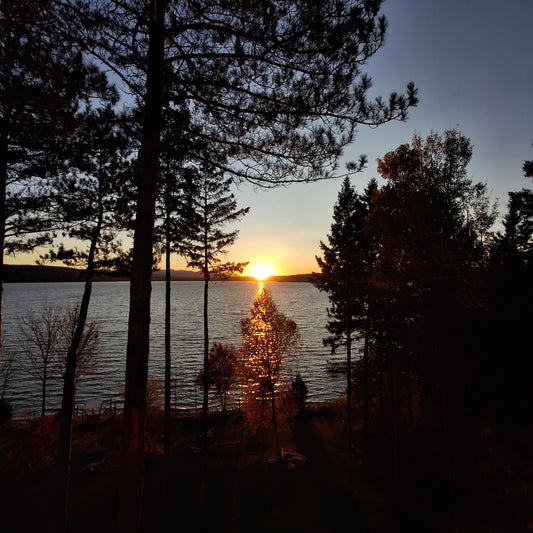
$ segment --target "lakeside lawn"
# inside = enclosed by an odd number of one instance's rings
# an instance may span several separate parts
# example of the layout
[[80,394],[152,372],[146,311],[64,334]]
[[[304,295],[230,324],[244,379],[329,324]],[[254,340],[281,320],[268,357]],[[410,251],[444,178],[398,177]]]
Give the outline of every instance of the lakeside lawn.
[[[367,532],[436,531],[517,531],[533,528],[531,460],[531,432],[508,433],[505,446],[494,447],[496,428],[479,437],[479,449],[464,450],[462,461],[476,457],[477,463],[456,482],[451,506],[446,484],[432,459],[430,437],[423,444],[421,436],[400,446],[405,463],[394,487],[386,465],[390,450],[387,443],[376,441],[364,467],[356,451],[352,494],[347,488],[346,457],[342,406],[333,403],[308,406],[305,412],[281,437],[281,445],[286,452],[286,460],[280,464],[274,460],[274,446],[252,436],[237,413],[211,415],[210,424],[214,442],[207,451],[199,453],[191,448],[201,430],[200,420],[194,416],[182,416],[173,420],[171,454],[168,465],[164,465],[161,453],[161,415],[156,409],[150,416],[143,515],[145,531],[312,532],[363,531]],[[43,422],[34,421],[33,434],[28,434],[28,427],[12,422],[0,426],[0,511],[2,531],[54,531],[53,503],[54,475],[50,454],[52,449],[47,439],[53,419],[49,417]],[[70,532],[115,532],[116,494],[119,473],[120,417],[105,426],[75,430],[72,455]],[[105,462],[91,470],[81,470],[84,455],[97,444],[107,450]],[[204,491],[203,470],[207,473]],[[424,448],[427,456],[419,455]]]

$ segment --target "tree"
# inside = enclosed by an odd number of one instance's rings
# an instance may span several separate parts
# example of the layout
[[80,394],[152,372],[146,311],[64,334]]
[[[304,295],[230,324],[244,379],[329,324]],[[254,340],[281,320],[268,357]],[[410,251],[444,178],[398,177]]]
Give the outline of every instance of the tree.
[[168,460],[171,438],[170,432],[171,404],[171,253],[182,251],[183,241],[187,233],[194,224],[194,217],[192,196],[194,171],[190,168],[184,168],[183,160],[187,145],[191,142],[189,137],[184,139],[181,134],[189,119],[189,112],[184,109],[174,109],[167,106],[165,110],[162,140],[161,167],[162,181],[164,185],[159,200],[157,218],[162,222],[155,227],[155,235],[156,243],[160,243],[162,251],[165,256],[165,371],[164,430],[164,454]]
[[59,516],[65,515],[65,524],[59,529],[65,529],[68,510],[68,489],[69,483],[72,429],[78,364],[85,362],[78,357],[83,343],[88,341],[95,328],[86,330],[94,273],[101,266],[108,268],[122,261],[124,254],[116,237],[118,232],[127,228],[131,216],[127,204],[127,192],[130,188],[131,180],[125,160],[127,155],[127,141],[122,125],[123,120],[114,111],[112,107],[116,100],[116,93],[109,89],[108,100],[101,103],[102,107],[93,110],[88,106],[86,111],[78,116],[78,126],[69,140],[66,149],[70,157],[68,169],[57,177],[51,184],[56,213],[56,219],[63,229],[63,235],[88,244],[88,250],[66,249],[63,243],[59,244],[58,250],[41,257],[41,261],[60,260],[67,264],[85,267],[85,284],[80,304],[69,317],[78,321],[70,327],[64,359],[65,363],[57,465],[63,469],[60,475],[64,480],[64,493],[63,512]]
[[13,375],[15,371],[15,352],[12,351],[6,355],[4,353],[4,357],[1,362],[0,367],[0,383],[1,389],[0,400],[4,400],[6,391]]
[[331,227],[331,232],[328,236],[328,244],[319,243],[324,256],[315,258],[322,272],[313,275],[313,284],[320,290],[327,292],[331,305],[328,309],[328,315],[331,319],[326,326],[332,336],[324,340],[325,345],[331,345],[333,353],[340,344],[346,346],[347,374],[347,397],[346,401],[347,417],[348,461],[348,480],[351,487],[352,439],[352,338],[354,330],[359,330],[364,338],[368,336],[370,304],[369,277],[375,257],[364,230],[366,218],[370,208],[371,197],[377,186],[375,180],[370,183],[365,197],[361,197],[352,186],[347,176],[343,182],[333,214],[334,221]]
[[1,389],[0,400],[0,424],[10,419],[13,411],[12,407],[5,397],[6,390],[15,370],[15,352],[10,352],[1,359],[0,364],[0,385]]
[[[492,415],[508,419],[515,416],[518,421],[528,413],[533,405],[533,399],[527,377],[531,375],[531,364],[528,347],[531,310],[531,303],[533,299],[532,274],[533,270],[533,189],[523,188],[518,191],[509,192],[506,212],[503,221],[503,233],[498,232],[491,243],[487,281],[489,289],[489,301],[486,334],[485,356],[479,363],[479,374],[484,376],[482,382],[486,385],[479,395],[486,399],[483,403]],[[533,178],[533,161],[524,161],[523,172],[526,178]],[[496,389],[499,393],[495,398],[492,392]],[[502,354],[506,355],[502,365]]]
[[307,398],[308,390],[307,386],[299,372],[296,376],[292,381],[291,386],[292,393],[294,397],[297,411],[297,415],[303,412],[305,408],[305,403]]
[[231,180],[209,175],[212,168],[206,167],[199,178],[197,197],[193,199],[196,218],[196,227],[192,228],[183,245],[184,253],[189,257],[188,266],[199,270],[203,273],[204,283],[204,328],[203,401],[203,437],[207,438],[208,393],[210,380],[209,359],[209,330],[208,297],[209,281],[214,277],[225,277],[237,272],[242,272],[247,263],[221,263],[220,256],[227,252],[227,248],[235,242],[239,230],[223,231],[224,226],[240,219],[248,212],[249,208],[237,209],[237,204],[234,196],[230,191]]
[[432,134],[425,138],[415,135],[410,145],[402,145],[378,160],[378,170],[387,183],[379,191],[367,222],[378,251],[371,277],[376,303],[372,315],[377,337],[374,344],[372,367],[382,375],[374,377],[381,386],[383,422],[381,433],[391,442],[393,480],[399,473],[399,441],[401,430],[423,424],[427,433],[436,432],[435,437],[443,442],[443,464],[452,488],[451,429],[464,421],[463,412],[475,361],[481,357],[481,323],[486,300],[483,284],[483,268],[486,255],[486,244],[495,215],[484,184],[474,183],[468,175],[467,167],[472,154],[471,141],[456,130],[448,130],[443,135]]
[[281,461],[281,450],[279,440],[279,414],[289,415],[280,408],[283,396],[289,389],[288,375],[285,371],[289,361],[299,354],[299,329],[295,322],[279,312],[267,289],[261,288],[254,301],[249,316],[241,320],[241,330],[243,337],[241,351],[244,381],[244,408],[248,422],[254,430],[259,431],[264,424],[271,424],[275,440],[277,456]]
[[[67,350],[70,346],[78,325],[79,305],[69,305],[65,308],[47,305],[37,312],[33,311],[21,319],[20,332],[21,351],[25,359],[22,364],[22,369],[37,379],[42,382],[41,416],[45,416],[46,406],[47,383],[52,379],[56,379],[65,372]],[[97,322],[89,321],[84,331],[76,352],[76,357],[78,364],[76,368],[76,380],[80,379],[82,375],[91,375],[96,371],[98,363],[99,337]]]
[[[97,372],[100,346],[100,336],[98,324],[95,320],[86,320],[84,327],[83,334],[77,346],[76,353],[76,357],[75,380],[77,384],[83,376],[93,375]],[[67,364],[67,356],[74,339],[78,327],[80,312],[80,304],[69,304],[62,311],[60,333],[58,347],[58,362],[60,369],[60,375],[64,376]]]
[[10,252],[30,250],[50,240],[50,232],[56,228],[48,210],[48,196],[42,192],[45,179],[63,164],[63,144],[75,124],[75,114],[90,90],[105,91],[105,79],[95,67],[86,63],[80,49],[61,35],[62,22],[58,20],[58,3],[44,0],[22,0],[17,2],[2,1],[0,5],[0,227],[0,337],[3,284],[3,257],[6,250]]
[[40,313],[32,312],[27,316],[21,319],[20,329],[21,347],[25,360],[23,367],[25,371],[41,382],[41,417],[46,415],[46,401],[47,385],[50,379],[56,377],[59,337],[61,325],[60,315],[56,309],[48,304]]
[[134,2],[86,1],[66,4],[73,21],[80,21],[78,30],[89,50],[114,70],[142,101],[143,121],[139,167],[137,214],[134,240],[124,422],[124,448],[119,503],[119,527],[131,531],[139,529],[142,488],[143,438],[146,381],[148,364],[151,257],[160,151],[161,117],[166,100],[178,99],[193,110],[207,149],[204,154],[224,152],[231,156],[218,164],[231,175],[268,186],[283,182],[311,180],[330,176],[343,147],[352,141],[358,124],[378,124],[391,120],[405,118],[408,106],[416,104],[416,91],[411,84],[405,96],[393,93],[386,104],[381,98],[369,103],[366,96],[370,86],[370,79],[361,73],[361,65],[381,47],[387,23],[378,15],[381,2],[356,0],[308,2],[233,3],[208,0],[189,3],[167,0],[138,5]]
[[[214,388],[215,397],[219,400],[223,412],[225,413],[229,394],[231,393],[232,388],[236,385],[238,378],[238,370],[240,361],[238,352],[233,345],[225,345],[215,342],[209,352],[209,388]],[[205,383],[203,368],[198,372],[197,381],[202,391]]]
[[[451,332],[461,333],[462,329],[457,322],[462,312],[478,306],[480,295],[480,272],[486,253],[485,243],[495,218],[495,207],[491,208],[485,184],[473,183],[466,170],[472,154],[471,142],[456,130],[447,130],[443,136],[432,134],[425,139],[415,135],[410,145],[403,145],[378,160],[378,170],[388,182],[377,195],[376,206],[371,217],[372,230],[379,245],[379,259],[376,264],[373,282],[389,293],[388,300],[399,308],[404,304],[401,327],[405,336],[402,345],[415,353],[424,345],[423,351],[435,350],[433,364],[431,357],[415,357],[416,364],[428,365],[423,373],[435,371],[442,366],[434,363],[447,353],[458,353],[457,346],[458,340]],[[430,389],[427,394],[434,397],[433,381],[427,378],[424,382]],[[390,309],[384,313],[391,316]],[[419,365],[417,372],[423,372]]]

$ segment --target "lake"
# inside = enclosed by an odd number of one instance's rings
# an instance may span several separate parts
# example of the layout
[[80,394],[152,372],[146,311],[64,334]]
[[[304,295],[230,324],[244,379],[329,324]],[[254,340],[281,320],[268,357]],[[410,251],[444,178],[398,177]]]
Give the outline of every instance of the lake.
[[[329,349],[323,347],[322,338],[328,334],[326,330],[328,297],[309,283],[283,282],[265,282],[264,286],[270,293],[279,310],[298,324],[301,336],[301,352],[294,373],[299,372],[308,388],[308,401],[318,401],[337,398],[345,389],[345,376],[328,372],[325,359],[330,358]],[[129,301],[129,282],[96,282],[93,287],[89,317],[98,323],[100,334],[100,351],[97,375],[82,376],[78,384],[76,402],[79,407],[88,399],[95,398],[113,399],[121,406],[121,390],[124,382]],[[174,407],[192,409],[201,407],[201,391],[193,383],[203,360],[203,281],[178,281],[171,284],[172,320],[172,375],[175,384],[172,402]],[[4,284],[4,300],[3,349],[6,356],[10,351],[20,357],[20,318],[32,310],[38,313],[46,305],[60,306],[80,300],[84,283],[16,283]],[[241,346],[240,322],[248,313],[259,287],[259,282],[226,282],[210,282],[209,321],[211,346],[214,341]],[[155,281],[152,286],[151,346],[148,375],[155,378],[164,378],[164,308],[165,283]],[[15,409],[14,418],[27,418],[40,415],[40,381],[18,370],[8,385],[6,397]],[[57,411],[60,406],[62,384],[59,379],[50,383],[47,399],[47,412]]]

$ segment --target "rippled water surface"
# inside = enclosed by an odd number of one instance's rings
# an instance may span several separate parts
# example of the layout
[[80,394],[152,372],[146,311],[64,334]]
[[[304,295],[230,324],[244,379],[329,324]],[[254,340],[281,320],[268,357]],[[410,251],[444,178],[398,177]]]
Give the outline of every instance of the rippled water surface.
[[[322,346],[322,338],[328,334],[325,329],[327,296],[308,283],[265,282],[264,286],[269,291],[279,310],[298,324],[301,336],[302,348],[297,367],[308,388],[308,400],[323,400],[337,397],[345,388],[344,376],[327,373],[326,362],[330,352]],[[96,376],[82,376],[77,389],[77,404],[81,405],[85,400],[96,397],[111,398],[120,402],[120,391],[124,381],[129,297],[129,282],[100,282],[94,284],[89,316],[98,322],[101,341],[98,370]],[[200,405],[201,394],[194,384],[195,377],[202,364],[203,334],[203,282],[172,282],[172,373],[177,383],[173,400],[176,407],[193,408]],[[4,291],[3,353],[14,352],[20,357],[19,319],[33,309],[38,313],[46,304],[59,305],[80,300],[83,288],[83,283],[26,283],[22,284],[6,284]],[[210,345],[215,342],[229,343],[239,347],[241,343],[240,320],[248,314],[258,288],[257,282],[212,282],[209,287],[209,313]],[[151,346],[149,372],[151,376],[161,379],[164,375],[164,282],[154,282],[152,292]],[[17,418],[24,418],[38,414],[40,406],[40,382],[18,370],[8,385],[6,396],[14,407]],[[47,396],[47,411],[57,410],[60,404],[60,381],[56,380]]]

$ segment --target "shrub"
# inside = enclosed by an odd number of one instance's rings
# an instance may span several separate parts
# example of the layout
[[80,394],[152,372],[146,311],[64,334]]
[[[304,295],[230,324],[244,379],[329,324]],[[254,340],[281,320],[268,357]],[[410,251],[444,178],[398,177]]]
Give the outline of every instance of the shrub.
[[53,466],[55,462],[56,446],[59,430],[59,424],[55,417],[50,416],[35,419],[26,424],[20,445],[12,451],[6,457],[6,461],[3,470],[6,471],[29,472],[35,472]]
[[3,398],[1,399],[0,400],[0,424],[9,421],[12,417],[13,410],[11,405]]
[[299,373],[298,373],[296,377],[291,384],[291,388],[296,406],[297,412],[298,414],[304,411],[306,399],[307,399],[308,389],[304,381]]

